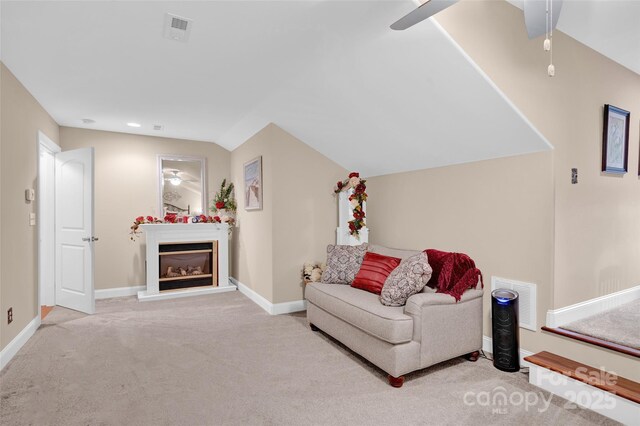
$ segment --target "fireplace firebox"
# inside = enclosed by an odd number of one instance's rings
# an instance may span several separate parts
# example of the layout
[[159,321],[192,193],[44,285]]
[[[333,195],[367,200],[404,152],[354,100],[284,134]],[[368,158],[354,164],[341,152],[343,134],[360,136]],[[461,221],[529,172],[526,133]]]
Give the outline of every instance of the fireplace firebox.
[[217,241],[199,242],[161,243],[158,247],[159,263],[159,291],[165,291],[196,287],[214,287],[218,285],[218,264]]

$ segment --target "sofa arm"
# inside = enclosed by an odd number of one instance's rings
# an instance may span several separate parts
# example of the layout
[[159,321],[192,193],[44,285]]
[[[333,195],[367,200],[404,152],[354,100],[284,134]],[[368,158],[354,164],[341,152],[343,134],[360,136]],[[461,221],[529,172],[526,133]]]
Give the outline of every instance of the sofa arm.
[[414,324],[412,340],[420,343],[420,367],[424,368],[449,359],[476,351],[482,347],[483,323],[483,290],[470,289],[466,291],[458,303],[453,296],[440,293],[420,293],[412,296],[408,299],[404,312],[413,318]]
[[460,301],[457,303],[454,297],[443,293],[418,293],[408,298],[405,308],[405,313],[413,315],[419,316],[422,309],[423,308],[430,305],[452,305],[458,303],[463,303],[483,296],[484,291],[481,289],[469,289],[463,293]]

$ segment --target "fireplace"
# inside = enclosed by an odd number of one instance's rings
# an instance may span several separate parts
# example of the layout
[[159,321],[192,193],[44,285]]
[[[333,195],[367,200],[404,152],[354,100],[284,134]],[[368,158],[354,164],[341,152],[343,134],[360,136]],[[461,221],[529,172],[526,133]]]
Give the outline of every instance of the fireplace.
[[158,246],[159,262],[159,291],[175,290],[186,288],[214,286],[218,286],[218,268],[217,241],[209,241],[207,242],[163,243]]
[[140,225],[146,240],[146,288],[138,292],[138,300],[159,300],[234,291],[238,289],[229,281],[228,271],[229,263],[228,253],[229,227],[226,223],[194,223],[166,224],[146,224]]

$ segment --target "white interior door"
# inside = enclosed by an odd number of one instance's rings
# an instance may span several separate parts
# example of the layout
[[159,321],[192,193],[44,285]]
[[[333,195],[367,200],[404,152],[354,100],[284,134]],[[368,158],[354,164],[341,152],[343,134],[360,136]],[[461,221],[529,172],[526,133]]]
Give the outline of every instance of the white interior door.
[[55,272],[56,304],[65,307],[90,314],[95,313],[94,282],[94,258],[93,247],[95,239],[94,234],[94,199],[93,195],[94,183],[94,148],[82,148],[56,154],[55,175],[55,212],[56,222],[55,227],[56,261]]

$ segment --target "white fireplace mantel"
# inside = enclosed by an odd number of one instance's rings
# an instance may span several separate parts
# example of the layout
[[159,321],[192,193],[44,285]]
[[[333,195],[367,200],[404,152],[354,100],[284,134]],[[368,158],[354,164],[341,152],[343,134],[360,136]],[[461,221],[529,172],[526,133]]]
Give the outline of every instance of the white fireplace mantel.
[[[144,224],[140,226],[146,238],[146,289],[138,292],[138,300],[156,300],[223,292],[236,290],[235,286],[230,283],[228,270],[229,264],[229,225],[225,223],[192,223],[188,224]],[[202,288],[197,287],[171,291],[159,292],[159,245],[165,243],[199,242],[200,241],[218,241],[218,286]]]

